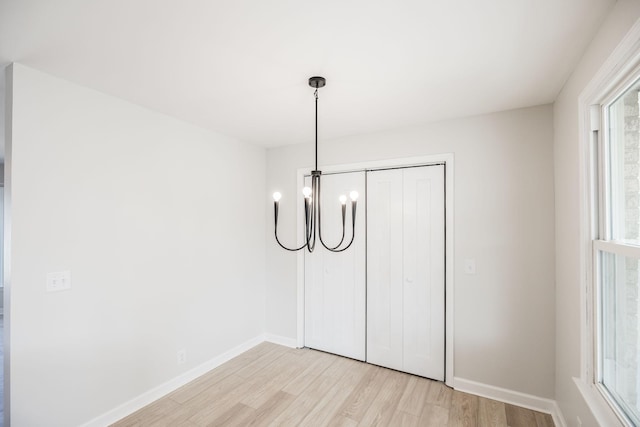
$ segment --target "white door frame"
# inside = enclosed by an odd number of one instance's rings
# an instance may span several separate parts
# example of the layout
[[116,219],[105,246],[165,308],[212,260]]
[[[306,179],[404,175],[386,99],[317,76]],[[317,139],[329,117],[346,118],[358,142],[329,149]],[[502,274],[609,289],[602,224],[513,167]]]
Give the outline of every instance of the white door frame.
[[[418,166],[440,163],[445,164],[445,270],[445,313],[445,382],[448,386],[453,387],[454,373],[453,363],[454,359],[454,157],[453,152],[433,155],[401,158],[347,164],[326,166],[321,169],[326,173],[346,172],[350,171]],[[302,250],[297,252],[297,348],[304,348],[304,254]],[[298,241],[302,241],[303,237],[301,232],[304,228],[304,213],[302,207],[301,195],[299,194],[297,218]],[[304,183],[304,176],[310,174],[312,168],[299,168],[297,172],[297,188],[302,188]]]

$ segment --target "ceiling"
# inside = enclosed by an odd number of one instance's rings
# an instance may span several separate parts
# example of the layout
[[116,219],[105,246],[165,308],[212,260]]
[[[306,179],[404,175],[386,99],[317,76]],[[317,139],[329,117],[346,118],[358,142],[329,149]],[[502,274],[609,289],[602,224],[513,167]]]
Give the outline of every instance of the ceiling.
[[273,146],[313,141],[313,91],[307,84],[308,77],[319,74],[327,78],[327,86],[320,90],[320,140],[414,125],[454,117],[459,117],[553,102],[615,0],[328,0],[313,2],[305,0],[0,0],[0,68],[15,61],[247,142]]

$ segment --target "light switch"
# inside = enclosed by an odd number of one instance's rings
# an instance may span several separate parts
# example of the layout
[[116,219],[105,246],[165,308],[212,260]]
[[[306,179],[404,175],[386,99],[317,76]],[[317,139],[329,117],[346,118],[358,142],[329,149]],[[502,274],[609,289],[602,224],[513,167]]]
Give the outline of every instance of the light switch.
[[70,271],[65,271],[48,273],[46,281],[46,288],[47,292],[53,292],[71,289]]
[[476,273],[476,263],[475,259],[465,259],[464,264],[464,266],[465,274],[470,275],[475,275]]

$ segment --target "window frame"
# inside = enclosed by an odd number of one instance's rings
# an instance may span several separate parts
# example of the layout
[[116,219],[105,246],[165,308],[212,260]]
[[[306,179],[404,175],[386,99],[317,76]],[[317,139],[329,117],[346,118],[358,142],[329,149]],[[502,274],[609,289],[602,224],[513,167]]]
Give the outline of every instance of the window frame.
[[[617,62],[616,72],[602,73],[594,79],[597,84],[587,88],[580,98],[579,105],[582,119],[581,132],[582,171],[581,176],[582,189],[581,214],[582,243],[585,250],[582,255],[583,279],[581,317],[582,332],[581,347],[581,377],[573,379],[597,419],[602,425],[633,426],[633,422],[617,403],[609,391],[601,382],[603,370],[601,355],[602,332],[601,327],[602,312],[600,303],[602,299],[599,283],[601,272],[601,252],[640,259],[640,245],[613,239],[612,203],[615,191],[612,184],[610,137],[606,134],[609,127],[607,109],[635,83],[640,79],[640,43],[636,43],[632,52],[628,52],[629,60]],[[637,23],[630,33],[640,34],[640,27]]]

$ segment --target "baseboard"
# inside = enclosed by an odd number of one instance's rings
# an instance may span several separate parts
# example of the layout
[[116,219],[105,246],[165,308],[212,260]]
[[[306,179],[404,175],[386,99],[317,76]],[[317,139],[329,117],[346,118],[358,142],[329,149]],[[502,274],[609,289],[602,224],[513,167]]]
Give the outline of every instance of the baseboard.
[[549,399],[498,387],[456,377],[454,380],[454,389],[464,392],[530,409],[540,412],[551,414],[556,427],[566,427],[566,423],[558,406],[555,400]]
[[266,333],[268,334],[264,334],[264,341],[267,341],[276,344],[292,348],[297,348],[297,340],[293,338],[286,337],[270,334]]
[[99,416],[84,424],[80,427],[102,427],[107,426],[131,414],[158,399],[201,376],[207,372],[215,368],[255,346],[265,341],[264,335],[259,335],[196,367],[160,385]]
[[553,412],[551,412],[551,415],[553,419],[554,423],[556,427],[567,427],[567,424],[559,406],[556,401],[553,401]]
[[[293,348],[297,348],[297,341],[292,338],[269,334],[263,334],[249,340],[206,362],[174,378],[85,423],[80,427],[103,427],[114,423],[168,394],[257,345],[265,341]],[[553,400],[460,378],[454,377],[454,389],[476,395],[546,413],[551,415],[556,427],[566,427],[566,423],[557,403]]]

